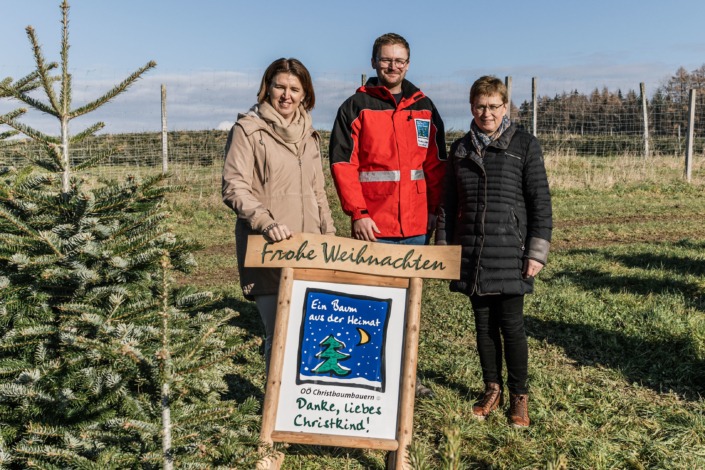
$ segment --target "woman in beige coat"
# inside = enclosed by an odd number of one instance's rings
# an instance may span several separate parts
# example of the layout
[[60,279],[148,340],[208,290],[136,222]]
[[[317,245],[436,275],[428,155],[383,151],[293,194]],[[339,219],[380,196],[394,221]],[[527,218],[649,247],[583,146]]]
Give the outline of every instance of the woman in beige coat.
[[271,63],[263,75],[258,95],[258,102],[246,114],[240,114],[228,137],[223,173],[222,194],[224,203],[237,213],[235,230],[236,250],[241,287],[246,298],[255,301],[265,328],[265,359],[268,372],[275,322],[279,276],[279,269],[243,267],[248,235],[261,233],[271,242],[278,242],[291,237],[296,232],[334,234],[335,230],[325,191],[320,150],[320,136],[312,127],[309,111],[314,107],[315,97],[310,74],[301,62],[296,59],[281,58]]

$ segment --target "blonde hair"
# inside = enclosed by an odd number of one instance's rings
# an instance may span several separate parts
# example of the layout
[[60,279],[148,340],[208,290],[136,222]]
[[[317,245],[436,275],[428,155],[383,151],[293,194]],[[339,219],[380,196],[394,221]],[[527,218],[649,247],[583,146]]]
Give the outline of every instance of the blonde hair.
[[469,99],[471,104],[473,104],[475,99],[480,96],[490,96],[494,94],[499,94],[504,105],[508,103],[508,91],[506,86],[498,77],[486,75],[479,78],[471,86]]

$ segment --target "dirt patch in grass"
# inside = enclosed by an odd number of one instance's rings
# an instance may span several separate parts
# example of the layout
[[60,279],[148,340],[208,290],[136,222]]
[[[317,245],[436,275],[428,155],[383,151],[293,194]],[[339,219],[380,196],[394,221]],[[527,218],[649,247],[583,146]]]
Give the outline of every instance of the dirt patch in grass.
[[[207,247],[194,253],[199,266],[192,273],[186,274],[178,274],[175,279],[178,285],[212,286],[239,283],[239,276],[236,263],[234,242],[229,243],[220,244]],[[228,260],[217,266],[211,262],[207,262],[208,259]]]
[[553,240],[551,247],[551,251],[566,251],[576,249],[581,249],[600,248],[617,245],[624,245],[642,243],[675,242],[688,238],[682,234],[674,233],[668,233],[658,236],[630,236],[629,238],[617,237],[609,237],[597,239],[584,239],[574,240],[570,239],[558,240]]
[[557,228],[571,228],[595,225],[626,224],[652,223],[655,222],[666,222],[673,223],[683,221],[702,220],[702,215],[695,214],[689,215],[676,214],[672,215],[665,214],[659,215],[648,214],[648,215],[612,216],[601,217],[566,220],[558,220],[554,222]]
[[[614,245],[641,243],[674,242],[688,238],[702,238],[698,226],[702,218],[702,215],[666,214],[655,215],[654,214],[640,215],[614,216],[565,220],[554,220],[554,236],[551,247],[552,251],[559,251],[583,248],[597,248]],[[653,226],[646,230],[634,230],[618,233],[610,233],[606,227],[615,225],[620,226]],[[555,230],[566,231],[557,236]],[[591,229],[585,230],[579,230],[584,227]]]
[[215,256],[232,257],[234,261],[235,248],[234,241],[229,243],[219,244],[206,247],[202,250],[198,250],[197,254],[205,256]]

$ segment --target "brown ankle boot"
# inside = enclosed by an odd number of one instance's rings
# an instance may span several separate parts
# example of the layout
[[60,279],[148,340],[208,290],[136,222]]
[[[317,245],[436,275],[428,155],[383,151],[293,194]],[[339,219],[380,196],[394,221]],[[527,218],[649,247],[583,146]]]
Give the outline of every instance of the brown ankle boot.
[[485,420],[490,413],[501,405],[503,401],[503,395],[501,387],[498,383],[493,383],[491,382],[486,384],[485,390],[480,400],[473,405],[473,415],[480,420]]
[[512,427],[519,428],[525,428],[530,425],[530,421],[528,413],[528,394],[510,394],[510,405],[509,416]]

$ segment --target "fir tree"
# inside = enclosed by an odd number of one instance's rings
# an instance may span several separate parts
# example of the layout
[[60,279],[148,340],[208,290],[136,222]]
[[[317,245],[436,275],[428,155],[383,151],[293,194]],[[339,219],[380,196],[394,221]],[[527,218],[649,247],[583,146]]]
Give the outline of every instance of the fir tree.
[[[251,399],[240,405],[221,401],[226,387],[223,377],[228,359],[250,345],[244,342],[242,333],[228,324],[235,312],[209,309],[213,294],[172,289],[171,274],[174,269],[186,272],[193,266],[193,245],[169,232],[165,196],[172,190],[161,175],[139,180],[130,176],[121,181],[89,181],[80,171],[98,163],[100,158],[72,165],[70,147],[101,130],[104,125],[99,122],[75,134],[69,134],[69,122],[116,98],[156,64],[151,61],[98,99],[76,108],[71,106],[72,83],[68,68],[68,2],[62,1],[63,33],[58,77],[51,75],[55,65],[46,63],[33,28],[27,27],[37,69],[20,80],[5,79],[0,82],[0,97],[10,97],[58,119],[60,136],[50,136],[20,122],[24,108],[0,116],[0,122],[40,144],[45,153],[25,155],[26,165],[0,167],[0,424],[0,468],[171,468],[174,462],[196,468],[247,467],[255,458],[258,403]],[[42,90],[47,101],[40,101],[31,92]]]
[[312,371],[317,374],[327,374],[341,376],[345,376],[350,373],[350,369],[340,365],[339,362],[348,359],[351,355],[337,351],[345,347],[344,343],[336,339],[333,335],[328,335],[320,344],[324,349],[315,356],[319,358],[324,359],[324,361],[318,364]]

